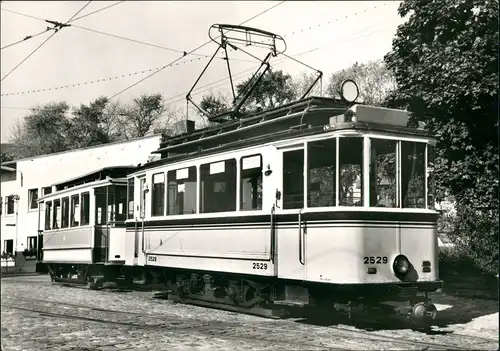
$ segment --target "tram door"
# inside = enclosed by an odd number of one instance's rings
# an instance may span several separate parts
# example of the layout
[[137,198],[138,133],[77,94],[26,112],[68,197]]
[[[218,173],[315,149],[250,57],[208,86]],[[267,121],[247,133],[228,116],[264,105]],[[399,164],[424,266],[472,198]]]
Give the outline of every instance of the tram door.
[[295,147],[281,150],[281,165],[282,175],[276,175],[282,179],[278,182],[277,203],[278,207],[276,211],[278,227],[277,233],[278,239],[277,251],[279,260],[278,271],[279,278],[296,279],[301,279],[305,278],[306,269],[305,260],[305,225],[301,221],[304,204],[304,162],[305,158],[303,145]]
[[146,187],[146,179],[146,177],[139,178],[139,201],[138,212],[136,218],[136,222],[140,225],[136,225],[134,242],[135,244],[135,257],[138,257],[140,251],[145,249],[140,245],[145,242],[143,237],[141,241],[141,233],[143,236],[142,229],[143,223],[145,216],[145,208],[147,188]]

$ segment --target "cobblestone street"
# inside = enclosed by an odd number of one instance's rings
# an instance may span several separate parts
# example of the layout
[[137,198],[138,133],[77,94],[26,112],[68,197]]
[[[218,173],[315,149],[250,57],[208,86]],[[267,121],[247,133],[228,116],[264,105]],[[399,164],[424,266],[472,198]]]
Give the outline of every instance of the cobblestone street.
[[193,306],[188,306],[152,298],[151,292],[123,292],[97,291],[53,285],[47,275],[1,278],[1,334],[3,351],[16,350],[162,350],[166,349],[245,350],[309,350],[332,349],[372,350],[391,349],[477,349],[496,350],[498,346],[498,301],[474,301],[448,297],[436,302],[444,305],[440,318],[449,324],[427,333],[405,329],[383,329],[368,331],[354,326],[331,323],[320,324],[298,319],[274,320]]

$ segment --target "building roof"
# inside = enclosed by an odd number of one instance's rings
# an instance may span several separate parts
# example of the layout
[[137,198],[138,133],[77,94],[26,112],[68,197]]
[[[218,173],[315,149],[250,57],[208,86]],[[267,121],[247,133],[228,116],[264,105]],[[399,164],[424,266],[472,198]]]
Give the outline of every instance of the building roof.
[[135,138],[124,140],[116,141],[108,143],[95,145],[90,146],[82,148],[74,149],[53,153],[35,156],[16,159],[11,161],[3,162],[2,165],[13,165],[20,161],[31,160],[46,157],[64,154],[77,151],[92,149],[94,149],[111,145],[123,144],[126,143],[143,139],[157,138],[163,135],[160,133],[156,133],[151,135],[143,137]]

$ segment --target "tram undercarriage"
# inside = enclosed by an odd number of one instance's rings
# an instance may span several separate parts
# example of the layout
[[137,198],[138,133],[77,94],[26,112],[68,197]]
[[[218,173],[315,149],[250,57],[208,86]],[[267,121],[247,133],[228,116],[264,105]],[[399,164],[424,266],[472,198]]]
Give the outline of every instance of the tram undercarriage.
[[365,315],[379,319],[403,317],[417,324],[429,324],[437,317],[437,310],[428,297],[428,293],[437,291],[439,287],[437,283],[394,284],[352,285],[322,284],[283,280],[272,277],[245,276],[215,272],[162,268],[127,267],[115,265],[97,264],[91,265],[47,264],[52,283],[86,285],[91,289],[100,289],[104,287],[141,287],[147,290],[156,290],[158,294],[176,302],[226,310],[272,318],[280,318],[293,314],[314,310],[327,314],[338,312],[346,313],[349,318],[356,316]]

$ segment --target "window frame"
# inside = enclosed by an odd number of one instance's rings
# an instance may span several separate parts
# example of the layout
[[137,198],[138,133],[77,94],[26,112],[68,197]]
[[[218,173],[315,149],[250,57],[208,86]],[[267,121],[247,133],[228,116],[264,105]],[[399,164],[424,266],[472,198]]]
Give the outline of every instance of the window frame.
[[[235,212],[237,211],[238,195],[238,161],[236,157],[230,157],[230,158],[199,164],[198,192],[198,197],[200,205],[199,208],[199,214],[209,214],[220,213]],[[228,162],[232,162],[234,165],[234,176],[233,180],[234,186],[234,195],[233,208],[228,210],[220,210],[208,211],[204,210],[204,188],[202,191],[202,185],[204,173],[201,167],[208,167],[208,177],[216,175],[224,174],[229,172],[227,164]],[[214,173],[216,174],[210,174],[210,167],[214,164],[218,164],[220,163],[224,163],[224,172]],[[224,181],[226,189],[228,189],[227,185],[228,181],[226,180]],[[227,191],[228,197],[230,196],[229,191]],[[226,204],[230,204],[229,200]],[[213,181],[211,184],[215,184]]]
[[52,200],[50,200],[44,202],[44,230],[51,230],[52,228],[52,213],[53,209],[52,204]]
[[[132,219],[132,221],[135,217],[135,177],[130,177],[132,178],[127,179],[127,197],[126,201],[127,209],[126,220]],[[132,201],[132,205],[130,204]]]
[[[237,194],[239,191],[239,202],[238,206],[236,210],[245,212],[252,211],[262,211],[264,203],[264,193],[263,189],[264,185],[264,165],[262,153],[255,153],[253,154],[245,155],[240,157],[237,166],[236,174],[237,174],[237,186]],[[249,158],[255,157],[259,156],[260,163],[260,167],[262,192],[262,197],[260,205],[260,208],[252,209],[242,209],[243,201],[243,160]]]
[[[191,164],[183,167],[174,168],[166,171],[166,177],[167,181],[166,190],[167,195],[166,210],[166,216],[182,216],[198,214],[200,213],[199,204],[200,196],[199,198],[200,176],[199,166]],[[169,191],[170,181],[175,182],[177,187],[178,185],[177,172],[186,169],[188,173],[188,177],[179,180],[190,179],[190,172],[193,171],[195,180],[194,179],[195,187],[195,196],[194,213],[170,213],[171,206],[170,201],[174,201],[171,197]],[[177,199],[173,207],[178,208]],[[171,174],[175,174],[175,177],[172,177]],[[175,192],[178,194],[178,191]]]
[[61,198],[61,229],[65,229],[71,227],[69,226],[70,212],[70,196],[66,196]]
[[[31,188],[33,189],[28,189],[28,211],[33,211],[37,209],[38,209],[38,204],[37,199],[39,198],[38,193],[39,195],[39,188]],[[34,203],[33,201],[33,194],[36,193],[36,198]],[[34,207],[32,206],[35,205]]]
[[[82,192],[80,195],[80,226],[89,225],[90,225],[90,192],[86,191],[87,192]],[[86,207],[84,206],[84,202],[83,200],[86,195],[87,199],[87,205]],[[85,208],[88,208],[87,209],[87,213],[85,215],[84,212]],[[86,219],[86,222],[83,220]]]
[[[10,196],[6,196],[6,215],[14,215],[15,213],[15,202],[14,195],[8,195]],[[10,213],[9,209],[9,206],[10,202],[12,205],[12,210]]]
[[[156,217],[165,216],[166,210],[166,192],[167,176],[165,172],[161,171],[162,172],[157,172],[151,175],[151,190],[150,203],[151,217]],[[163,193],[161,197],[163,211],[157,213],[156,211],[155,196],[155,184],[163,184]],[[163,177],[163,181],[159,183],[155,183],[154,180],[156,175],[162,175]]]
[[62,209],[61,198],[55,198],[57,199],[53,199],[52,204],[53,204],[52,211],[52,224],[51,228],[54,230],[57,229],[61,229],[60,224],[58,227],[57,224],[57,212],[59,211],[56,211],[56,202],[60,202],[59,203],[58,209],[59,208],[61,212],[61,225],[62,223]]
[[[80,194],[75,194],[70,196],[70,204],[69,223],[69,227],[72,228],[80,226],[80,219],[78,222],[74,220],[75,218],[76,211],[75,210],[75,205],[78,205],[79,209],[78,211],[80,212]],[[74,199],[76,199],[79,201],[76,203],[74,203]],[[78,218],[81,219],[81,218],[82,217]]]

